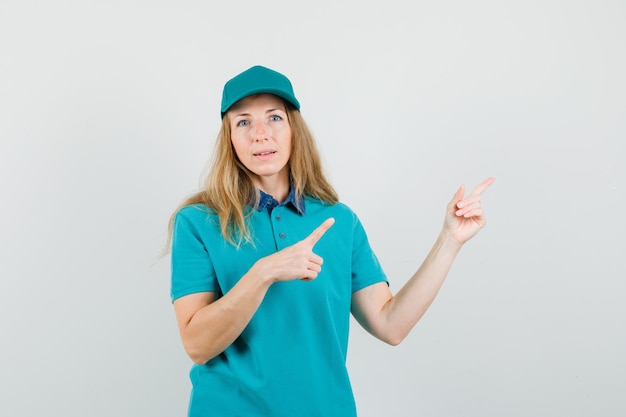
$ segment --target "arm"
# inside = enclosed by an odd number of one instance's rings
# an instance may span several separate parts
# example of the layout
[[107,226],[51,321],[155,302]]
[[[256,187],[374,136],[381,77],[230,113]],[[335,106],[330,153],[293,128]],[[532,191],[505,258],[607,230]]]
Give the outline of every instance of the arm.
[[216,292],[204,292],[191,294],[177,299],[173,303],[181,339],[188,355],[195,363],[202,364],[216,356],[229,346],[242,332],[258,308],[271,283],[266,279],[255,276],[251,269],[227,294],[218,299]]
[[257,310],[272,283],[297,279],[311,280],[317,278],[324,260],[313,252],[313,246],[334,223],[334,219],[328,219],[307,237],[303,240],[272,255],[260,259],[252,267],[238,282],[234,287],[219,299],[216,292],[200,292],[181,297],[174,301],[174,308],[181,338],[186,352],[195,363],[202,364],[223,352],[243,331]]
[[479,185],[471,194],[464,198],[464,186],[460,187],[448,205],[443,229],[429,253],[420,267],[404,286],[393,296],[386,284],[382,283],[372,285],[354,293],[352,297],[352,314],[365,329],[376,337],[392,345],[397,345],[404,339],[430,306],[442,285],[455,258],[464,243],[470,239],[486,224],[479,199],[483,192],[495,179],[489,178]]

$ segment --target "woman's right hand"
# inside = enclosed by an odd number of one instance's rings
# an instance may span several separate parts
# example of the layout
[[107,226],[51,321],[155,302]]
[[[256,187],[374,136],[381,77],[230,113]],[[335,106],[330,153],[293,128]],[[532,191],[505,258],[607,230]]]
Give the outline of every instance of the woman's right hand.
[[263,258],[256,262],[252,269],[260,276],[268,279],[272,282],[289,281],[297,279],[308,280],[316,279],[321,270],[323,259],[312,251],[315,245],[325,233],[335,222],[334,218],[329,218],[314,230],[311,234],[301,241],[286,248],[276,253]]

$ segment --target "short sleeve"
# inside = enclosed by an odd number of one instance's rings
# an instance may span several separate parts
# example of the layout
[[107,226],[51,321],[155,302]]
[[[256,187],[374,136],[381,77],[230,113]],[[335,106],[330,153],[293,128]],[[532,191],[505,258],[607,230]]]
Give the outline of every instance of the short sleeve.
[[193,207],[185,207],[179,211],[175,217],[172,238],[171,263],[171,301],[186,295],[194,293],[220,291],[212,261],[203,240],[203,232],[207,232],[207,212]]
[[387,278],[378,259],[370,246],[366,233],[360,221],[355,214],[355,222],[353,230],[352,274],[352,291],[353,293],[370,285],[380,282],[388,282]]

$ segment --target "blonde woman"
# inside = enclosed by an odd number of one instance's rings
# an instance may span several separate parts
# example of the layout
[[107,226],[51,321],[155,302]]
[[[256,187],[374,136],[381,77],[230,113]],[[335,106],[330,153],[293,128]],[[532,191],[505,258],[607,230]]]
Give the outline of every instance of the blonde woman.
[[448,205],[442,232],[419,269],[395,296],[390,292],[387,278],[370,246],[365,231],[356,214],[342,202],[325,177],[315,142],[301,115],[291,82],[282,73],[257,65],[232,78],[224,86],[221,110],[222,126],[218,136],[212,167],[200,191],[186,200],[170,219],[172,276],[171,295],[184,348],[194,363],[190,374],[193,386],[188,416],[325,416],[356,416],[356,408],[346,367],[346,358],[350,313],[369,333],[393,346],[401,342],[432,303],[459,249],[485,225],[480,199],[483,192],[494,180],[489,177],[466,197],[462,185]]

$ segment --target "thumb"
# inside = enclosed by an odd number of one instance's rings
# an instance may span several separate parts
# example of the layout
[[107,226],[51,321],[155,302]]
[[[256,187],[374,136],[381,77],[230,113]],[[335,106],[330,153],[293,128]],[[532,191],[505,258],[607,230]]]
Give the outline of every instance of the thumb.
[[465,188],[464,184],[461,184],[458,190],[456,191],[454,196],[449,205],[455,207],[457,203],[463,199],[464,197],[465,192]]

